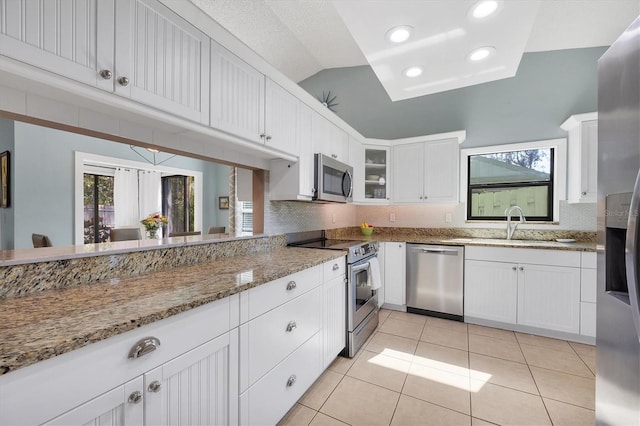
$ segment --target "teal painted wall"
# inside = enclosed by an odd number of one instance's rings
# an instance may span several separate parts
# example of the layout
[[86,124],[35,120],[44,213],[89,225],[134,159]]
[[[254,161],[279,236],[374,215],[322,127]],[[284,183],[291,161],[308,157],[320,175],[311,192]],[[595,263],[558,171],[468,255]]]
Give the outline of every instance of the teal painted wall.
[[330,90],[337,98],[337,114],[367,138],[396,139],[461,130],[467,130],[467,139],[462,147],[485,146],[516,142],[566,137],[566,133],[558,126],[573,114],[597,111],[597,61],[607,47],[598,47],[524,54],[515,77],[407,100],[392,102],[370,67],[366,66],[324,70],[298,84],[314,96]]
[[14,202],[13,198],[15,194],[14,186],[15,178],[14,180],[15,160],[14,125],[13,121],[0,118],[0,152],[9,151],[10,155],[10,187],[9,191],[10,195],[10,202],[8,208],[0,208],[0,249],[9,249],[14,247]]
[[[54,245],[73,245],[74,215],[74,175],[75,161],[74,152],[79,151],[140,162],[143,161],[128,145],[15,121],[14,190],[14,206],[19,213],[14,217],[14,245],[15,249],[32,247],[31,234],[35,232],[49,235]],[[203,228],[206,232],[210,226],[228,224],[228,216],[220,215],[217,206],[217,199],[219,191],[217,181],[222,176],[227,176],[225,184],[228,188],[228,166],[180,156],[164,162],[163,166],[180,168],[203,172]]]

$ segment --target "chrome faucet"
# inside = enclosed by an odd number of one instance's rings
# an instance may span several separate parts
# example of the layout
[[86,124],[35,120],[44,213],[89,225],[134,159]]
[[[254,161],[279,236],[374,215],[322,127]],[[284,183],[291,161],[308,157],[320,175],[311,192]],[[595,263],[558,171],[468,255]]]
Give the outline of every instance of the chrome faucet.
[[[509,207],[505,212],[506,217],[507,215],[507,240],[511,240],[514,233],[516,229],[518,224],[522,223],[526,223],[526,219],[523,212],[522,208],[516,205]],[[519,222],[513,223],[512,225],[511,219],[511,215],[514,210],[518,212],[519,216]]]

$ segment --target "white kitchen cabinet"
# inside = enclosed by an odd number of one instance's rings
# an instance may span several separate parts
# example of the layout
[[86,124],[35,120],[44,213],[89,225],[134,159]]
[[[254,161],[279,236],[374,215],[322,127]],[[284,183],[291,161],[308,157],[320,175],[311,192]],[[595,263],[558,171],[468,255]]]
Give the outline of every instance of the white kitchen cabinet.
[[144,415],[146,425],[222,425],[237,424],[238,402],[238,336],[237,329],[227,333],[166,363],[144,375]]
[[406,304],[406,243],[402,242],[385,242],[384,245],[384,294],[385,306],[402,310]]
[[307,106],[299,102],[297,113],[297,127],[298,153],[299,157],[297,162],[279,159],[272,160],[270,163],[270,200],[295,200],[310,201],[313,196],[313,173],[314,169],[312,145],[312,110]]
[[401,203],[437,203],[456,202],[458,197],[458,174],[459,152],[458,141],[455,137],[446,139],[402,144],[393,146],[393,201]]
[[465,260],[464,307],[465,322],[468,318],[478,318],[510,324],[515,324],[517,320],[517,268],[515,264],[499,262],[493,262],[470,260]]
[[344,163],[349,164],[349,138],[348,134],[325,118],[318,113],[313,112],[312,119],[312,138],[313,154],[321,153]]
[[40,2],[29,0],[0,0],[0,54],[65,77],[110,91],[114,90],[113,79],[107,80],[99,76],[102,69],[113,72],[114,52],[114,0],[97,0],[54,2],[55,1]]
[[325,263],[324,267],[323,300],[323,322],[322,326],[323,342],[323,369],[327,368],[345,347],[346,343],[346,287],[345,262],[343,258],[332,262]]
[[265,76],[219,44],[211,42],[211,126],[256,143],[264,143],[263,134],[265,114]]
[[[240,355],[239,388],[241,392],[239,406],[241,424],[275,424],[295,403],[322,372],[325,334],[324,309],[333,310],[337,307],[324,305],[325,295],[337,293],[337,289],[331,285],[325,288],[324,275],[334,280],[340,274],[344,277],[346,262],[342,257],[333,261],[282,278],[241,293],[240,304]],[[345,327],[342,332],[344,346]],[[342,309],[343,317],[345,306],[343,302]]]
[[211,55],[212,60],[211,71],[211,126],[256,143],[263,144],[290,154],[298,155],[297,130],[298,99],[219,44],[212,42]]
[[80,424],[84,425],[88,424],[101,425],[106,424],[114,426],[137,425],[142,425],[144,416],[143,403],[143,378],[139,377],[129,382],[109,391],[45,423],[48,426],[64,426],[76,424]]
[[115,67],[112,68],[116,94],[128,97],[145,104],[205,124],[209,124],[210,46],[210,38],[192,26],[185,20],[157,2],[145,0],[116,0],[115,53]]
[[565,251],[478,247],[468,246],[465,251],[465,321],[474,322],[479,319],[500,323],[506,325],[528,327],[529,331],[535,329],[578,335],[580,331],[581,256],[579,252]]
[[560,127],[568,132],[568,161],[567,184],[567,198],[570,203],[593,203],[597,201],[597,182],[598,130],[597,113],[584,113],[570,116]]
[[288,92],[268,78],[266,78],[265,91],[265,125],[264,132],[266,145],[284,152],[298,155],[299,151],[298,147],[297,130],[298,108],[300,101]]
[[170,425],[193,424],[214,425],[237,424],[238,395],[236,378],[238,362],[236,329],[231,338],[231,333],[227,333],[160,366],[155,369],[93,399],[46,423],[47,425],[92,424],[133,425]]
[[[237,407],[237,388],[233,381],[237,374],[237,323],[232,323],[231,302],[238,303],[238,296],[232,296],[132,330],[84,347],[20,369],[0,377],[0,424],[40,424],[50,421],[56,424],[84,423],[96,419],[113,419],[114,423],[128,424],[127,419],[134,419],[133,424],[142,424],[143,411],[148,417],[152,413],[144,408],[147,399],[152,398],[148,393],[148,382],[141,384],[146,373],[161,368],[163,372],[178,371],[174,368],[194,354],[201,354],[202,348],[211,348],[211,341],[215,342],[218,376],[197,376],[213,371],[204,369],[202,363],[190,368],[191,381],[196,378],[211,383],[215,379],[217,388],[224,393],[216,395],[228,403],[227,408],[220,408],[222,415],[228,415],[228,421],[233,422]],[[144,340],[151,342],[154,337],[159,344],[146,344],[157,348],[136,358],[129,358],[130,351]],[[133,392],[140,392],[140,400],[129,403],[129,399]],[[182,404],[197,405],[197,401],[182,397]],[[170,382],[163,390],[170,389]],[[192,354],[183,358],[184,353]]]
[[0,54],[16,59],[46,70],[194,121],[209,124],[209,38],[176,14],[157,2],[138,0],[105,0],[41,2],[26,0],[3,0],[0,4],[0,20],[8,24],[0,26]]
[[391,196],[389,189],[390,187],[390,147],[366,145],[364,149],[363,157],[359,157],[364,161],[364,202],[369,203],[387,203]]
[[517,323],[521,325],[576,334],[580,332],[580,268],[524,264],[518,264],[518,316]]

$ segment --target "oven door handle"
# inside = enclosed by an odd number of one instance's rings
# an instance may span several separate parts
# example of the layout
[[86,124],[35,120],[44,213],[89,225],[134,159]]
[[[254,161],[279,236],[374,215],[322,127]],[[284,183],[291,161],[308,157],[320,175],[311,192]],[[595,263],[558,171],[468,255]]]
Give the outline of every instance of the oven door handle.
[[360,265],[352,266],[351,272],[358,272],[364,270],[369,269],[369,263],[368,261]]

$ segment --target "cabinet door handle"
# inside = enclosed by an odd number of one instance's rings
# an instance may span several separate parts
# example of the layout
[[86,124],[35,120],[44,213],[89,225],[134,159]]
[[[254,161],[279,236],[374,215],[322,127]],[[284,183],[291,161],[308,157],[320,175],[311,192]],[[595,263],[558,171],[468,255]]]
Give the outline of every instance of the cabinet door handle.
[[288,282],[287,287],[286,285],[286,290],[289,291],[290,291],[296,288],[297,286],[296,282],[292,280],[293,281]]
[[264,139],[266,136],[266,134],[264,133],[262,133],[258,136],[262,139]]
[[291,321],[287,324],[286,331],[287,332],[291,332],[298,327],[295,321]]
[[267,141],[269,141],[273,138],[272,137],[271,135],[267,135],[266,138]]
[[336,264],[338,263],[334,264],[332,270],[335,271],[339,270],[340,268],[338,264]]
[[515,267],[514,265],[512,268],[513,271],[516,271],[517,269],[516,265]]
[[161,384],[158,380],[151,382],[148,387],[148,391],[151,392],[155,393],[159,392],[161,388]]
[[113,74],[112,73],[110,70],[104,69],[99,72],[99,74],[103,79],[107,80],[111,79]]
[[522,266],[520,266],[519,269],[520,271],[524,271],[524,267]]
[[286,383],[286,386],[289,387],[293,386],[295,383],[297,379],[296,375],[294,374],[289,377]]
[[131,359],[135,359],[145,355],[154,351],[160,346],[160,340],[155,337],[146,337],[137,342],[132,348],[129,353],[128,358]]
[[585,196],[587,195],[587,192],[586,191],[582,191],[582,195]]
[[129,84],[129,80],[128,78],[123,76],[123,77],[118,78],[118,82],[121,86],[125,87]]
[[137,404],[141,402],[143,397],[141,392],[140,391],[136,391],[132,393],[131,393],[128,398],[128,402],[133,404]]

